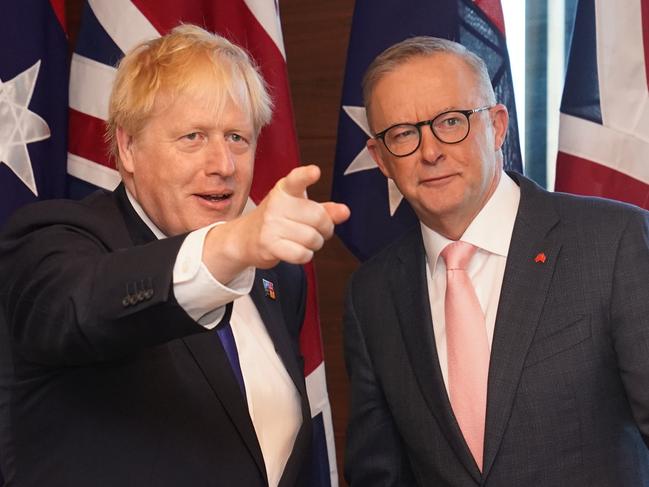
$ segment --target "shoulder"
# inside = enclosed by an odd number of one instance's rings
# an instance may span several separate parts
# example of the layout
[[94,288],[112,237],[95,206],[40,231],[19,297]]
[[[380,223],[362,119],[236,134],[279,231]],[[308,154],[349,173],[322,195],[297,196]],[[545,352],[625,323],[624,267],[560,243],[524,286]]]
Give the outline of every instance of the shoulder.
[[27,205],[16,211],[9,220],[3,230],[3,235],[10,238],[16,236],[37,231],[41,229],[58,225],[85,228],[105,228],[106,219],[117,220],[121,218],[112,192],[104,190],[99,190],[81,200],[73,200],[63,199],[42,201]]
[[393,242],[377,253],[359,266],[352,275],[349,282],[349,287],[353,287],[358,285],[363,286],[367,284],[384,282],[387,278],[393,274],[397,266],[413,259],[420,260],[425,257],[419,224],[416,224]]
[[[299,303],[306,292],[306,275],[303,266],[281,262],[269,270],[258,270],[257,273],[265,282],[263,282],[264,287],[271,286],[281,302],[288,301],[295,303]],[[265,292],[270,292],[266,288]]]
[[300,265],[292,264],[284,262],[281,262],[271,269],[278,277],[282,281],[292,282],[297,280],[301,280],[305,278],[305,273],[303,267]]
[[[14,214],[0,234],[0,266],[11,269],[16,265],[30,265],[34,268],[39,265],[40,260],[46,257],[62,256],[76,257],[98,255],[114,250],[132,247],[133,243],[126,220],[112,192],[101,190],[82,200],[51,200],[37,203],[23,207]],[[15,262],[23,260],[22,264]]]
[[525,177],[515,174],[510,174],[521,187],[521,207],[519,214],[533,215],[538,213],[551,211],[555,212],[564,227],[570,227],[580,231],[589,229],[600,231],[606,229],[610,232],[617,228],[622,229],[632,222],[649,222],[649,212],[639,207],[626,203],[605,198],[547,191]]

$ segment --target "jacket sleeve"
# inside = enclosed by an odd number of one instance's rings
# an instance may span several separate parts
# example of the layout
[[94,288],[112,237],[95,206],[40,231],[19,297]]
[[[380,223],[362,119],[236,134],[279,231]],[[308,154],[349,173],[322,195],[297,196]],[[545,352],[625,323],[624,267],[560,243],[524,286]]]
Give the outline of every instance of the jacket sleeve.
[[379,487],[416,485],[404,447],[381,388],[381,385],[374,372],[371,358],[366,347],[362,324],[357,315],[354,300],[354,283],[353,278],[347,290],[344,319],[344,339],[346,367],[350,382],[350,412],[345,457],[345,477],[350,486],[368,486]]
[[610,312],[613,341],[620,373],[635,420],[645,443],[649,448],[649,215],[645,212],[638,211],[633,213],[622,235],[616,255]]
[[175,237],[140,246],[114,249],[100,233],[69,223],[46,225],[35,228],[26,224],[10,228],[0,246],[0,270],[4,276],[0,288],[0,297],[9,334],[16,350],[26,359],[35,363],[69,365],[108,360],[182,336],[205,330],[192,320],[175,301],[172,288],[173,265],[184,236]]

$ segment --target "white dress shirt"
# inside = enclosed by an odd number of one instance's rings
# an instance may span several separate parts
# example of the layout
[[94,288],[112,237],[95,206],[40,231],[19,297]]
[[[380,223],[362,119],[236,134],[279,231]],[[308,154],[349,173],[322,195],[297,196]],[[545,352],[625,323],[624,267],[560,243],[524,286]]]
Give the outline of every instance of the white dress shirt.
[[[485,317],[488,339],[490,348],[493,338],[496,316],[510,242],[520,199],[520,189],[512,179],[503,172],[494,193],[466,230],[459,240],[473,244],[478,248],[470,262],[467,271],[472,282]],[[446,264],[439,254],[452,241],[420,223],[426,255],[426,272],[433,327],[439,361],[445,385],[448,391],[448,366],[446,342],[444,305],[446,286]]]
[[[270,487],[278,485],[302,423],[301,400],[298,392],[275,349],[274,345],[260,316],[249,294],[254,282],[255,270],[251,266],[226,285],[216,281],[202,261],[202,250],[207,232],[219,222],[189,233],[179,250],[173,270],[174,295],[180,306],[197,322],[208,329],[214,328],[223,316],[227,303],[234,301],[230,323],[237,347],[246,393],[248,409],[262,451]],[[132,195],[127,191],[128,198],[138,215],[159,239],[167,238],[150,219]]]

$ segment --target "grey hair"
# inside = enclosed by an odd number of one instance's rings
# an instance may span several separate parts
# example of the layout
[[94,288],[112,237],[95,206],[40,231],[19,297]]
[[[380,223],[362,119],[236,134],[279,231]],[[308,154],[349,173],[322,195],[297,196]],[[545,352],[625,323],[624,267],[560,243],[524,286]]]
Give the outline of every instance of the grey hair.
[[376,57],[366,71],[362,81],[363,98],[365,107],[369,111],[370,99],[375,86],[384,76],[415,57],[426,57],[445,53],[454,55],[464,60],[475,74],[479,89],[485,98],[485,103],[492,105],[497,103],[486,64],[480,57],[459,43],[445,39],[426,36],[417,36],[402,41],[388,48]]

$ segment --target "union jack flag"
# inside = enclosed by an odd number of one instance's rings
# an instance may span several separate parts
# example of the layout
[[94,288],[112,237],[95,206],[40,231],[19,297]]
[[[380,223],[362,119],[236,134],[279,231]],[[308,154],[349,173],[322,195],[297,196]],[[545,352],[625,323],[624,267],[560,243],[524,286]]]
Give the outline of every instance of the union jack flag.
[[371,136],[362,100],[361,79],[372,60],[387,47],[412,36],[425,35],[451,39],[462,44],[485,60],[492,80],[497,100],[507,105],[510,116],[510,126],[503,150],[506,169],[522,170],[513,87],[505,36],[504,20],[500,0],[405,0],[398,2],[387,0],[358,0],[356,4],[352,23],[339,123],[332,195],[332,200],[346,203],[351,209],[351,219],[336,228],[336,232],[350,250],[361,260],[367,259],[417,222],[414,213],[393,182],[383,176],[365,147],[366,139]]
[[561,107],[559,144],[555,190],[613,198],[649,209],[649,62],[649,0],[623,0],[616,2],[604,0],[579,0],[576,17]]

